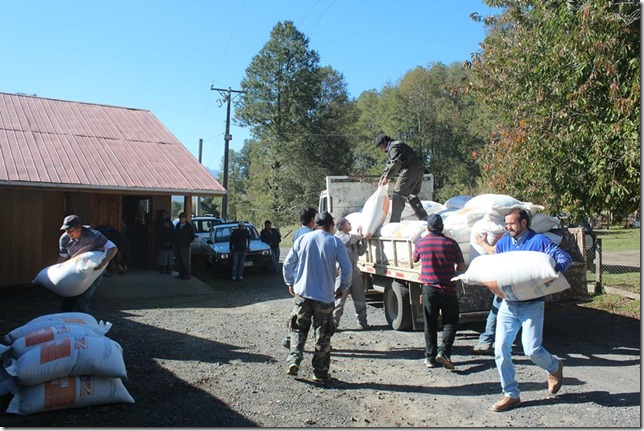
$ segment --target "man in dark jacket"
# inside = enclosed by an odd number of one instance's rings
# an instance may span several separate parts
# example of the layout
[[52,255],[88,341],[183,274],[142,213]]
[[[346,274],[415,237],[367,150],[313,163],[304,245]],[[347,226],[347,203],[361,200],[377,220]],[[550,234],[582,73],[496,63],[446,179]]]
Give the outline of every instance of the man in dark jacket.
[[423,207],[418,194],[421,188],[424,171],[422,160],[414,151],[411,147],[400,141],[393,141],[388,135],[381,135],[376,138],[375,146],[388,153],[388,161],[379,181],[379,185],[386,185],[392,177],[398,176],[394,187],[392,197],[392,209],[390,222],[399,222],[405,205],[405,201],[408,201],[419,220],[426,220],[427,214]]
[[195,238],[194,229],[191,223],[187,219],[185,212],[179,213],[179,221],[176,226],[175,247],[175,263],[178,274],[176,278],[184,280],[190,279],[190,251],[191,243]]
[[247,253],[250,249],[251,235],[244,222],[238,222],[238,228],[233,230],[230,237],[229,244],[232,260],[232,279],[234,280],[238,279],[243,280],[244,271],[246,256]]

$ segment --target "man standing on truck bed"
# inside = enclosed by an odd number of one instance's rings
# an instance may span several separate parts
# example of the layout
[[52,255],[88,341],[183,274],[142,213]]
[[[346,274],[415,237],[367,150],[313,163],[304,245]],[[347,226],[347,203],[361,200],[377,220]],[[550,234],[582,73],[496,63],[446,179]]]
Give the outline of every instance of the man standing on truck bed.
[[375,146],[388,153],[388,160],[379,182],[379,186],[387,184],[391,178],[398,176],[397,180],[394,187],[392,197],[392,208],[390,222],[400,222],[402,213],[405,205],[405,200],[407,200],[414,211],[419,220],[426,220],[427,214],[418,195],[421,189],[422,182],[424,171],[422,160],[414,151],[411,147],[400,141],[393,141],[388,135],[379,135],[376,139]]
[[[450,280],[455,276],[457,271],[462,273],[466,268],[462,252],[457,242],[443,234],[443,220],[439,214],[431,214],[427,219],[427,223],[429,234],[416,241],[413,256],[413,262],[421,261],[422,298],[424,314],[424,326],[426,350],[425,367],[434,368],[439,364],[451,370],[455,368],[451,360],[451,352],[459,320],[459,311],[456,282]],[[441,347],[437,347],[437,329],[439,311],[442,316],[443,331]]]

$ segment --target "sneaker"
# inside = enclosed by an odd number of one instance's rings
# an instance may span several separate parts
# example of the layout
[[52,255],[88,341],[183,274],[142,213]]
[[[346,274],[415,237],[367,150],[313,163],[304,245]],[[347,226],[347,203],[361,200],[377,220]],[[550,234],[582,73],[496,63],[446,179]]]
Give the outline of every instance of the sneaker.
[[295,364],[290,364],[287,371],[287,374],[290,375],[296,376],[298,374],[299,370],[299,365]]
[[237,279],[242,280],[243,280],[243,276],[242,278],[241,276]]
[[506,411],[520,404],[521,402],[520,398],[513,398],[506,396],[503,399],[494,404],[491,408],[492,411],[497,412],[501,412]]
[[327,371],[323,373],[315,373],[313,379],[316,382],[324,383],[324,382],[328,381],[330,377]]
[[232,280],[236,280],[237,279],[234,275],[232,278]]
[[450,357],[443,353],[439,353],[436,357],[436,362],[437,362],[442,365],[446,368],[451,370],[455,369],[455,367],[450,358]]
[[487,343],[478,343],[473,349],[473,353],[478,354],[489,354],[493,352],[493,349],[491,344]]
[[553,395],[557,393],[561,387],[563,383],[563,361],[560,360],[558,366],[557,371],[553,374],[548,374],[548,389],[549,393]]
[[424,365],[428,368],[437,368],[438,366],[437,362],[434,360],[430,360],[429,358],[425,358],[424,363]]
[[291,337],[287,336],[283,339],[282,344],[282,346],[287,349],[290,349],[290,338]]

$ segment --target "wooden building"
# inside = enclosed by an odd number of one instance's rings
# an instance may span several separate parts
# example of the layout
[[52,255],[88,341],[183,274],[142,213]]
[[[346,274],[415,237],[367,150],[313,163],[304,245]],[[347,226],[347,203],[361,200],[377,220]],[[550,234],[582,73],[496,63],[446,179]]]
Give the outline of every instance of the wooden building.
[[29,284],[41,269],[56,262],[58,255],[58,243],[63,218],[71,213],[79,215],[83,223],[94,226],[109,225],[121,231],[137,228],[137,234],[132,245],[132,265],[151,266],[155,262],[153,219],[159,208],[170,211],[172,196],[183,196],[186,212],[191,214],[191,196],[223,196],[226,192],[222,186],[150,111],[145,110],[0,93],[0,204],[3,208],[3,233],[0,240],[0,286]]

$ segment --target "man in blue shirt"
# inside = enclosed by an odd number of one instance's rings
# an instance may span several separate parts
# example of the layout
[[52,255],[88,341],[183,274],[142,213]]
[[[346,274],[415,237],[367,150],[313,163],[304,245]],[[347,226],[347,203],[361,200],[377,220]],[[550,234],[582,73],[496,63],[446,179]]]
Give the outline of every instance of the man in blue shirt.
[[[343,242],[333,235],[334,227],[334,218],[327,212],[322,212],[316,217],[315,222],[319,229],[298,238],[289,252],[283,265],[283,276],[291,294],[294,298],[294,306],[289,324],[291,334],[290,353],[287,359],[289,375],[297,375],[303,355],[305,342],[312,322],[316,336],[315,352],[312,361],[315,381],[324,382],[329,379],[331,345],[330,341],[335,329],[333,320],[334,300],[350,287],[352,272],[351,262]],[[335,291],[336,263],[339,264],[341,280],[338,292]]]
[[[515,371],[512,361],[511,353],[512,345],[519,329],[523,329],[522,334],[522,343],[525,355],[538,366],[548,372],[548,392],[553,395],[557,393],[563,382],[563,362],[557,359],[542,346],[545,296],[526,301],[510,301],[503,299],[498,309],[495,342],[495,360],[500,377],[504,398],[492,406],[491,410],[498,412],[505,411],[521,403],[518,383],[515,379]],[[489,253],[499,253],[522,250],[543,252],[551,256],[555,263],[555,271],[564,272],[572,262],[570,255],[550,241],[545,235],[537,233],[530,229],[530,215],[525,209],[514,208],[505,217],[507,234],[498,241],[493,249],[481,238],[477,238],[477,243],[487,249]]]

